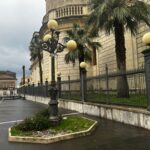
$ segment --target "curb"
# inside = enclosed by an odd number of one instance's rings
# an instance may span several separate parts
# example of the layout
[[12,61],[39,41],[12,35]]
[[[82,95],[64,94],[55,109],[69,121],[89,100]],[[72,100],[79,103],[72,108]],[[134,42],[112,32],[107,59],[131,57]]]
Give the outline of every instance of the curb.
[[45,137],[28,137],[16,136],[12,136],[11,133],[11,128],[8,129],[8,141],[10,142],[14,142],[29,143],[47,144],[53,143],[61,141],[66,140],[77,138],[82,136],[86,136],[91,134],[95,129],[98,122],[94,120],[90,119],[87,120],[91,120],[94,121],[93,126],[92,124],[90,128],[89,126],[89,129],[81,131],[68,134],[60,135],[59,136],[47,137],[43,138]]

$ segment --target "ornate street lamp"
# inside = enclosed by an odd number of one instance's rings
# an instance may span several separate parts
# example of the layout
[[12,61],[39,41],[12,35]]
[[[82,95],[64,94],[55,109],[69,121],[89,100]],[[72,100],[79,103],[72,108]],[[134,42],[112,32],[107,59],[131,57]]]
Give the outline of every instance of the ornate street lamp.
[[144,35],[142,39],[143,43],[150,46],[150,32],[149,32],[145,34]]
[[87,66],[86,62],[81,62],[80,64],[80,68],[83,69],[85,69]]
[[58,89],[56,88],[55,73],[55,58],[56,54],[62,52],[66,47],[69,50],[75,50],[77,47],[77,45],[75,41],[71,40],[67,42],[66,46],[60,43],[59,42],[59,38],[60,32],[56,30],[58,26],[58,24],[56,20],[50,20],[47,25],[47,26],[49,30],[49,34],[47,34],[44,36],[42,46],[43,50],[44,50],[50,53],[51,57],[51,86],[49,90],[51,99],[49,103],[50,111],[49,110],[50,114],[49,119],[50,121],[53,125],[58,124],[60,119],[58,115],[58,104],[57,97]]
[[86,62],[82,62],[80,63],[81,73],[81,98],[83,103],[86,99],[86,88],[87,90],[86,81],[86,74],[87,70],[86,72],[87,63]]

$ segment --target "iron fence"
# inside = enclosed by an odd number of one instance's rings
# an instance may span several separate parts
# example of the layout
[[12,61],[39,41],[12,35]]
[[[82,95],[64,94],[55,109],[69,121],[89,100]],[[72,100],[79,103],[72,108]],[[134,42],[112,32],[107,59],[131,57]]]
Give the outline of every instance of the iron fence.
[[[140,68],[136,70],[132,70],[124,72],[115,72],[109,73],[107,66],[106,66],[105,70],[105,74],[102,74],[94,77],[90,77],[86,78],[86,87],[84,87],[86,90],[85,100],[88,102],[98,103],[123,105],[139,107],[147,107],[147,100],[146,87],[145,76],[145,72],[144,68]],[[68,77],[68,80],[64,81],[61,81],[60,76],[57,84],[59,91],[59,97],[64,99],[79,100],[81,101],[81,91],[80,83],[81,83],[80,79],[72,80],[71,81],[71,77]],[[40,85],[36,86],[32,85],[18,89],[18,93],[24,93],[28,95],[34,95],[38,96],[49,97],[50,96],[48,91],[50,84],[46,83],[44,85]],[[129,88],[129,98],[121,98],[117,97],[117,81],[118,77],[121,77],[126,75]]]
[[[145,73],[144,69],[140,69],[136,70],[128,71],[124,73],[122,72],[118,73],[113,73],[109,74],[107,73],[98,77],[94,78],[88,78],[87,81],[87,101],[94,102],[96,102],[110,104],[127,105],[141,107],[145,107],[147,106],[146,89],[145,77]],[[127,78],[128,85],[129,89],[129,98],[119,98],[117,94],[117,78],[122,76],[126,76]]]

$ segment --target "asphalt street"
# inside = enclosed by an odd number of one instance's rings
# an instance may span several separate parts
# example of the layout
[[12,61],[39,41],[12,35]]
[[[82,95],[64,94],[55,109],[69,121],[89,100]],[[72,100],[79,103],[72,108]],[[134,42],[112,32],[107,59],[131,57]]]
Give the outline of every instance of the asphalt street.
[[[99,121],[99,124],[97,128],[93,133],[92,135],[66,141],[63,141],[56,143],[46,145],[36,144],[16,143],[12,143],[8,142],[8,128],[15,124],[10,121],[22,120],[28,116],[32,115],[39,110],[47,107],[46,105],[40,104],[35,103],[23,100],[9,100],[1,103],[0,104],[0,150],[150,150],[150,131],[119,123],[107,120],[96,118],[92,118]],[[61,113],[71,113],[71,111],[64,110],[60,110]]]

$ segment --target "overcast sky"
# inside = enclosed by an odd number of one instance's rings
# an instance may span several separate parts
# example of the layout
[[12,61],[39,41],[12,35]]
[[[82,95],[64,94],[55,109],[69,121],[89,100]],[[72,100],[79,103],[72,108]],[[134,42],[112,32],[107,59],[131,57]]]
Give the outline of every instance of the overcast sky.
[[22,75],[22,65],[26,65],[26,70],[29,70],[30,64],[30,55],[28,47],[34,31],[39,31],[40,28],[42,23],[42,19],[45,14],[45,0],[0,0],[0,70],[8,70],[16,72],[18,80],[19,80]]

